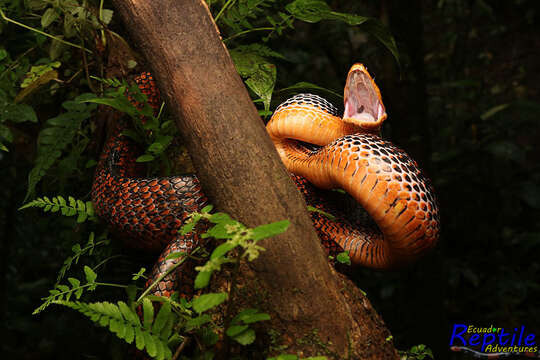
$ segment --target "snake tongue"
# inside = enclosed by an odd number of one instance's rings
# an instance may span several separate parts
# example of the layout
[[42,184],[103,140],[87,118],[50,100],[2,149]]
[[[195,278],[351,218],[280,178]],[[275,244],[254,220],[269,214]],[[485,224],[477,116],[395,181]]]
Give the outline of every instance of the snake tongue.
[[378,131],[383,122],[387,116],[382,100],[379,89],[368,72],[365,66],[361,64],[354,64],[349,72],[344,92],[344,105],[345,109],[343,118],[344,122],[352,124],[364,129],[374,131]]

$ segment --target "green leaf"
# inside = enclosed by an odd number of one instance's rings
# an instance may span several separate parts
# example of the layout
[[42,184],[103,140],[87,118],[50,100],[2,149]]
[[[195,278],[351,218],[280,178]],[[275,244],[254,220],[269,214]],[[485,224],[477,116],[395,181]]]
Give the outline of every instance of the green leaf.
[[182,258],[188,255],[187,253],[182,251],[177,251],[179,252],[174,252],[167,255],[166,260],[172,260]]
[[221,292],[223,293],[212,293],[204,294],[192,300],[192,304],[193,308],[196,312],[201,313],[206,311],[219,305],[224,302],[228,298],[227,293]]
[[205,214],[210,212],[213,208],[213,205],[208,205],[204,207],[201,211],[201,213]]
[[197,275],[194,283],[195,289],[201,289],[207,286],[209,283],[212,273],[213,272],[207,271],[202,271],[197,274]]
[[329,17],[333,10],[328,6],[326,2],[321,0],[296,0],[286,5],[285,9],[291,14],[295,17],[303,21],[311,23],[315,23],[320,21]]
[[268,111],[273,90],[275,85],[277,72],[275,66],[267,61],[263,56],[259,55],[260,48],[248,47],[239,47],[234,49],[230,50],[230,54],[235,64],[235,66],[238,72],[245,80],[246,85],[262,100],[266,111]]
[[137,326],[140,326],[140,321],[138,315],[125,303],[119,300],[118,304],[119,310],[122,315],[124,318],[126,320],[130,323]]
[[253,237],[252,235],[253,240],[259,240],[277,235],[282,233],[286,231],[290,224],[290,220],[284,220],[276,222],[259,226],[253,229]]
[[205,327],[200,330],[199,335],[201,337],[201,341],[206,345],[209,346],[213,346],[217,343],[219,339],[219,335],[211,329],[209,327]]
[[229,337],[233,338],[243,332],[250,327],[247,325],[232,325],[227,329],[226,333]]
[[256,338],[255,331],[252,329],[248,328],[248,329],[233,337],[233,339],[242,345],[248,345],[254,342],[255,338]]
[[308,211],[315,212],[319,213],[323,215],[329,219],[331,220],[335,220],[336,218],[336,217],[329,213],[317,208],[308,205],[307,207]]
[[87,283],[90,284],[94,283],[97,277],[97,274],[89,267],[85,265],[84,268],[84,270],[86,278]]
[[59,16],[58,12],[53,8],[48,8],[43,14],[41,18],[41,24],[43,28],[47,27],[55,21]]
[[171,305],[169,302],[165,302],[161,307],[156,317],[152,327],[152,332],[155,334],[159,334],[164,327],[168,319],[171,315]]
[[80,286],[80,282],[79,280],[75,278],[69,277],[68,280],[72,286],[72,288],[76,288]]
[[156,343],[154,339],[150,333],[146,331],[143,332],[146,350],[150,356],[155,357],[157,354],[157,348]]
[[144,335],[142,329],[138,327],[136,327],[135,330],[135,338],[136,342],[135,342],[137,350],[142,350],[144,349],[145,341]]
[[146,329],[151,329],[152,322],[154,317],[154,308],[152,303],[149,299],[145,297],[142,304],[143,310],[143,327]]
[[376,19],[352,14],[335,12],[329,7],[325,1],[319,0],[296,0],[286,6],[286,10],[296,18],[303,21],[311,23],[316,23],[322,20],[336,20],[344,22],[352,26],[362,25],[365,30],[376,37],[392,54],[399,65],[399,54],[395,40],[387,27],[386,27]]
[[222,212],[218,212],[211,215],[208,219],[210,222],[218,224],[219,223],[225,223],[230,224],[235,223],[235,219],[234,221],[228,214]]
[[238,245],[231,242],[225,242],[216,247],[213,251],[210,257],[210,261],[211,260],[222,257],[228,252],[236,247]]
[[248,79],[245,80],[246,85],[263,101],[265,111],[268,111],[270,106],[272,95],[276,81],[277,72],[274,64],[265,63],[258,66],[258,70],[251,74]]
[[259,313],[257,309],[245,309],[233,318],[232,323],[237,323],[242,322],[245,324],[250,324],[256,322],[269,320],[271,319],[269,314],[265,313]]
[[347,251],[339,253],[336,257],[336,260],[340,263],[348,265],[351,265],[351,260]]
[[[298,360],[298,356],[297,355],[287,354],[281,354],[276,357],[269,358],[266,360]],[[325,357],[324,359],[326,359]]]
[[510,104],[501,104],[491,108],[482,114],[480,117],[482,120],[486,120],[491,117],[510,106]]
[[28,188],[25,200],[29,198],[34,193],[36,185],[46,173],[62,155],[65,149],[76,140],[76,136],[83,121],[91,117],[96,105],[89,105],[77,103],[80,99],[85,99],[89,94],[84,94],[79,96],[73,101],[67,101],[62,104],[68,111],[54,118],[48,120],[45,127],[40,133],[38,137],[38,149],[34,167],[30,172],[28,176]]
[[388,28],[377,20],[373,19],[369,19],[363,26],[367,31],[378,39],[392,54],[397,62],[398,66],[400,66],[399,53],[395,40]]
[[284,96],[297,93],[301,91],[315,91],[323,94],[328,95],[336,100],[342,102],[343,98],[342,94],[336,92],[317,85],[312,83],[306,82],[299,82],[287,87],[274,92],[274,96],[281,95],[279,96]]
[[30,122],[37,123],[38,120],[34,110],[31,106],[24,104],[8,104],[2,109],[0,109],[2,114],[2,121],[11,121],[15,123]]
[[102,9],[101,14],[101,21],[106,24],[109,24],[112,19],[114,11],[109,9]]
[[147,116],[152,116],[152,110],[148,111],[144,107],[143,110],[139,110],[130,102],[126,96],[120,95],[113,98],[90,98],[83,101],[85,102],[106,105],[113,107],[113,108],[129,115],[135,117],[142,115]]
[[152,155],[148,154],[144,154],[140,156],[136,159],[136,162],[150,162],[154,160],[156,158]]
[[11,143],[13,140],[13,135],[11,131],[7,126],[0,124],[0,139],[2,139],[6,141]]
[[203,314],[197,317],[188,319],[188,320],[185,325],[185,330],[188,332],[192,331],[192,330],[200,328],[203,325],[211,321],[211,317],[207,314]]

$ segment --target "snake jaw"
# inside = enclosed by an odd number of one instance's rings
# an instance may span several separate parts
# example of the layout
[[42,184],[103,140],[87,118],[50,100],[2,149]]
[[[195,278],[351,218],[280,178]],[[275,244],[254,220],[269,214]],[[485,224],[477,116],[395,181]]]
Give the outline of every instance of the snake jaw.
[[348,75],[344,92],[344,112],[343,121],[369,131],[376,132],[379,130],[387,115],[381,96],[379,89],[363,64],[356,64],[351,67]]

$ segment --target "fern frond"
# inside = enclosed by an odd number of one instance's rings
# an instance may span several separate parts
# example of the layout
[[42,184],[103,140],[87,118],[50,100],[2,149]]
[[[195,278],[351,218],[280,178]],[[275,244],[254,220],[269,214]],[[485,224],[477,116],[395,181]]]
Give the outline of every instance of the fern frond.
[[249,21],[249,19],[255,19],[260,15],[264,13],[266,9],[272,6],[277,0],[238,0],[234,5],[229,7],[221,18],[223,22],[233,30],[233,32],[237,33],[247,29],[252,29],[253,25]]
[[60,211],[63,216],[72,216],[77,215],[77,223],[81,223],[87,220],[97,221],[91,201],[87,201],[85,202],[79,199],[76,199],[69,195],[67,202],[62,196],[56,196],[51,199],[45,196],[44,197],[36,199],[22,206],[19,210],[34,207],[42,208],[44,212],[56,212]]
[[116,304],[106,302],[86,303],[77,301],[73,302],[67,301],[54,301],[54,303],[71,308],[83,314],[99,326],[106,327],[120,338],[130,344],[135,340],[136,347],[140,350],[146,349],[147,353],[154,358],[159,360],[172,358],[172,353],[167,344],[169,338],[172,332],[172,328],[169,324],[174,322],[174,315],[171,311],[170,304],[164,303],[161,307],[156,317],[153,316],[153,306],[150,300],[146,299],[143,303],[143,310],[144,324],[142,324],[135,311],[124,302],[120,301]]
[[38,154],[33,168],[28,175],[28,188],[25,200],[29,198],[34,192],[36,186],[46,173],[62,155],[66,148],[73,142],[78,131],[83,121],[91,117],[93,110],[98,106],[94,104],[84,104],[79,102],[91,96],[83,94],[74,100],[66,101],[62,105],[67,111],[54,118],[49,119],[46,123],[48,125],[39,133],[38,140]]
[[49,306],[49,305],[58,301],[69,301],[72,296],[79,300],[85,290],[92,291],[99,285],[107,285],[96,283],[97,274],[89,267],[85,265],[84,270],[86,278],[86,284],[81,285],[81,281],[75,278],[68,278],[68,281],[72,287],[64,284],[58,284],[51,290],[49,290],[49,296],[41,300],[45,301],[38,308],[34,310],[33,315],[34,315],[42,311]]
[[88,241],[84,247],[82,247],[78,243],[72,246],[73,255],[68,257],[64,262],[59,272],[57,279],[57,285],[65,275],[68,270],[69,270],[73,263],[77,264],[81,256],[87,253],[90,255],[92,255],[95,248],[99,246],[106,245],[110,242],[107,238],[105,234],[100,235],[97,242],[95,242],[95,236],[94,232],[91,232]]

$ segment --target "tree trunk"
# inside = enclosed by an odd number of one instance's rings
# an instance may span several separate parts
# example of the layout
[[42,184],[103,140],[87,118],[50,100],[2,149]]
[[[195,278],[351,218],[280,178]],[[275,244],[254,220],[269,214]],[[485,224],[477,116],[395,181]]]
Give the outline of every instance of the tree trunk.
[[[304,356],[321,353],[336,358],[396,358],[397,354],[391,343],[385,340],[389,334],[384,325],[360,291],[351,282],[335,274],[321,248],[302,199],[282,164],[226,49],[219,37],[216,26],[206,5],[203,0],[170,0],[154,1],[112,0],[121,19],[146,58],[159,85],[162,94],[176,118],[178,126],[192,157],[198,175],[207,195],[219,210],[225,211],[250,227],[278,220],[289,219],[292,225],[285,233],[261,244],[266,250],[255,263],[243,266],[241,276],[247,286],[255,287],[252,293],[267,294],[261,306],[272,315],[272,320],[265,325],[267,329],[272,328],[279,334],[275,348],[288,348],[283,352],[300,354]],[[295,341],[310,336],[311,341]]]

